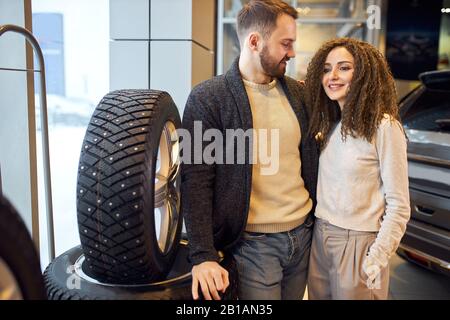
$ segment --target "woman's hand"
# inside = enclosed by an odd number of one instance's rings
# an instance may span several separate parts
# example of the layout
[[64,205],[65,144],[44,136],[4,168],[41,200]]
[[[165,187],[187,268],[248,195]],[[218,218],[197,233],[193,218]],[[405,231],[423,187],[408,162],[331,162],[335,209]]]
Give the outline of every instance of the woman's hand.
[[368,278],[366,282],[367,287],[370,289],[380,289],[380,275],[381,269],[378,265],[370,256],[366,256],[362,266],[364,272],[367,276]]

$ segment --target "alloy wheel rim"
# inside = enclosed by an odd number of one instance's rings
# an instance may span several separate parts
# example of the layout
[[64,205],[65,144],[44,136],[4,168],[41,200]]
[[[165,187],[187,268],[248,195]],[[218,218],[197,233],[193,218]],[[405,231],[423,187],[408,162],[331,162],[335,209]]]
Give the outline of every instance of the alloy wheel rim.
[[23,300],[23,296],[19,285],[17,280],[6,262],[0,257],[0,300]]
[[[154,211],[156,235],[159,249],[162,254],[167,254],[173,247],[179,221],[180,199],[180,173],[179,138],[174,123],[168,120],[164,126],[160,137],[155,172],[155,180]],[[159,221],[159,229],[157,227]]]

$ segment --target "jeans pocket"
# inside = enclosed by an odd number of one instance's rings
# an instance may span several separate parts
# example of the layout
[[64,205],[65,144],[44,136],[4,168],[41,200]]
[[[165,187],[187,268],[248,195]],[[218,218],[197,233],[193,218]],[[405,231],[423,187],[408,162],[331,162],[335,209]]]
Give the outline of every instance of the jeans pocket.
[[261,233],[244,231],[242,235],[242,238],[245,240],[258,241],[266,239],[267,235],[265,233]]
[[311,228],[311,230],[314,226],[316,218],[314,218],[313,213],[310,213],[306,220],[305,220],[303,224],[305,228]]

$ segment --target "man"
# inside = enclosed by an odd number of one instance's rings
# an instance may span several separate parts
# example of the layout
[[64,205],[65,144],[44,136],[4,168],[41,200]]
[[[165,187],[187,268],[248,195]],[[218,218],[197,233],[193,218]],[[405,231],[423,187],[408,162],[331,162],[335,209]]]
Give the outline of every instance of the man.
[[[301,299],[305,289],[311,238],[312,213],[315,204],[318,158],[318,150],[314,139],[308,136],[308,115],[303,104],[302,89],[295,80],[284,76],[287,61],[295,56],[293,45],[296,39],[296,10],[281,0],[260,1],[251,0],[238,14],[237,28],[241,52],[227,73],[204,82],[193,89],[188,99],[183,118],[183,127],[194,136],[196,124],[201,123],[202,133],[210,129],[220,130],[223,134],[230,129],[245,131],[251,129],[277,132],[279,136],[268,134],[272,139],[267,142],[273,148],[279,148],[278,169],[268,175],[261,160],[253,163],[248,158],[260,160],[260,152],[249,142],[245,144],[245,163],[239,162],[239,148],[225,146],[223,158],[234,157],[235,162],[231,164],[196,162],[192,164],[184,162],[182,166],[182,209],[185,219],[190,247],[190,257],[194,265],[192,272],[192,293],[194,299],[198,299],[200,288],[205,299],[219,299],[229,284],[227,271],[219,265],[218,249],[234,256],[239,271],[239,299]],[[199,150],[191,146],[191,157],[199,156]],[[207,144],[203,142],[201,152],[205,151]]]

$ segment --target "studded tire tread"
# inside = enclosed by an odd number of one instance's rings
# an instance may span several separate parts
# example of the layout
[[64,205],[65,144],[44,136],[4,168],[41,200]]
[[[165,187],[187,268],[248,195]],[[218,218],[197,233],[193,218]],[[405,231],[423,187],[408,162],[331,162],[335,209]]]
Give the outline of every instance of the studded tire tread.
[[155,232],[153,203],[155,160],[162,129],[166,121],[172,121],[177,129],[181,124],[177,109],[168,93],[154,90],[120,90],[111,92],[102,99],[95,110],[88,126],[82,147],[78,171],[77,190],[77,217],[81,244],[87,260],[85,272],[100,281],[115,283],[126,283],[131,284],[158,280],[165,276],[177,250],[181,221],[177,226],[177,233],[172,250],[165,254],[159,252]]

